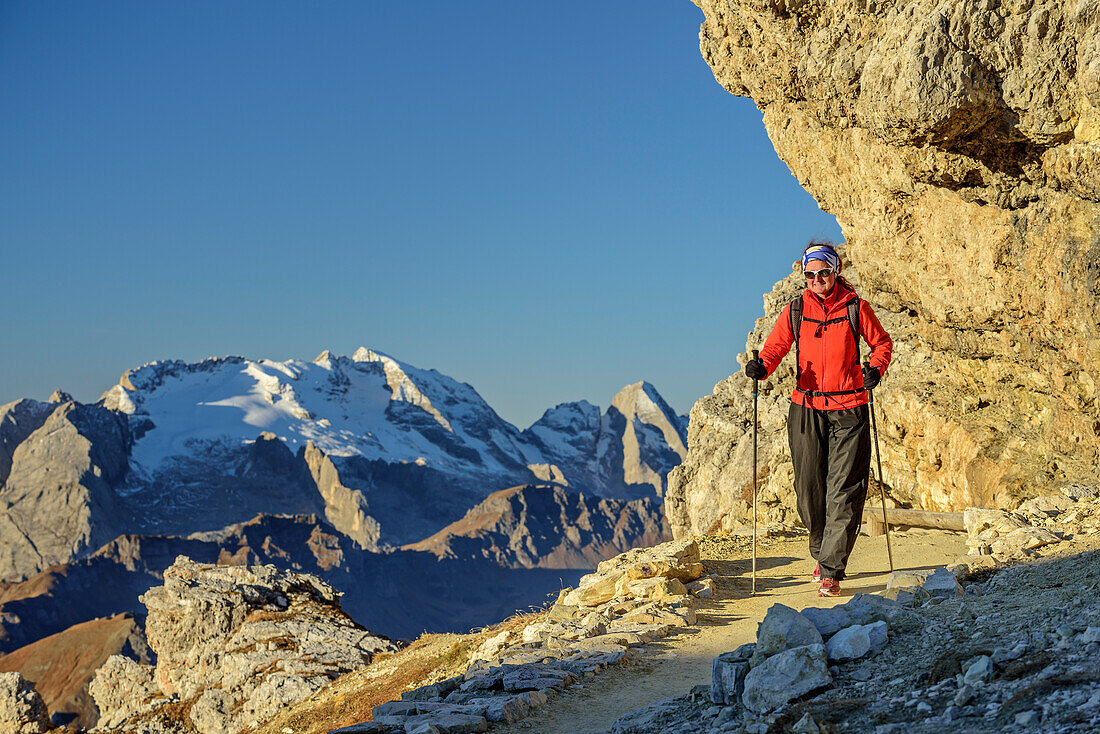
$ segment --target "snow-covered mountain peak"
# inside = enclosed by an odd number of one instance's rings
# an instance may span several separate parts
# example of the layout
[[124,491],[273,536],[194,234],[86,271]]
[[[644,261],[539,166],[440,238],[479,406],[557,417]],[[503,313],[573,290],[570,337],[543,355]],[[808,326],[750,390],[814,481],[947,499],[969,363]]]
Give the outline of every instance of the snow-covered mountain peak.
[[164,466],[216,451],[233,451],[252,442],[262,430],[278,436],[292,451],[311,443],[330,457],[360,457],[392,464],[409,463],[467,477],[472,482],[483,482],[497,476],[527,481],[526,465],[544,463],[537,449],[524,441],[516,427],[502,420],[472,387],[432,370],[420,369],[373,350],[360,347],[351,358],[324,351],[312,361],[248,360],[242,357],[215,358],[191,364],[180,361],[154,362],[129,371],[102,397],[103,406],[129,414],[137,441],[131,459],[138,476],[152,476]]
[[[208,502],[206,493],[230,492],[255,471],[252,447],[262,432],[278,438],[290,458],[300,450],[330,459],[345,482],[363,492],[371,517],[408,514],[407,502],[434,497],[419,513],[427,518],[439,502],[458,501],[539,478],[609,497],[661,496],[666,472],[679,461],[683,444],[672,412],[649,383],[638,383],[621,390],[606,414],[587,400],[559,404],[523,433],[499,416],[471,386],[434,370],[416,367],[364,346],[348,358],[325,350],[310,361],[219,357],[190,364],[181,361],[153,362],[130,371],[103,396],[102,405],[128,414],[133,438],[127,493],[154,493],[170,486],[183,504]],[[375,485],[406,493],[401,501],[371,492]]]
[[686,438],[681,419],[664,400],[653,385],[644,380],[624,387],[613,399],[611,405],[622,414],[629,422],[638,421],[653,426],[661,431],[670,448],[681,456],[686,455]]
[[415,405],[431,415],[444,430],[453,433],[454,431],[450,423],[423,393],[406,370],[407,366],[388,356],[361,346],[354,354],[352,358],[356,363],[377,363],[382,365],[387,383],[391,391],[391,400],[402,401]]
[[538,429],[564,430],[572,432],[594,428],[598,426],[600,411],[599,407],[584,400],[562,403],[545,411],[542,417],[531,426],[531,430]]
[[179,360],[153,361],[134,369],[128,370],[121,375],[118,384],[109,389],[99,399],[106,407],[128,414],[140,413],[143,400],[147,394],[157,389],[167,381],[186,375],[215,372],[229,365],[243,364],[246,360],[241,356],[211,357],[196,363],[189,363]]

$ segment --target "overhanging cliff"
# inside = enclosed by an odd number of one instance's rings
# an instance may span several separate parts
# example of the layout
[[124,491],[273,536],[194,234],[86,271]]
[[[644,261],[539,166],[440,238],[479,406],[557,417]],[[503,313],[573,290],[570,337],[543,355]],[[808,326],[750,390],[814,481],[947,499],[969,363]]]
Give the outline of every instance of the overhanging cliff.
[[[849,270],[896,340],[895,362],[876,397],[885,481],[896,499],[930,509],[958,509],[967,505],[1010,506],[1072,480],[1095,483],[1100,450],[1100,168],[1100,0],[1065,2],[1016,0],[877,2],[873,0],[695,0],[706,16],[700,31],[701,50],[719,82],[731,93],[752,98],[763,112],[764,125],[780,158],[823,209],[835,215],[844,233]],[[716,386],[691,412],[688,458],[670,477],[665,506],[675,535],[734,526],[746,518],[751,496],[751,386],[737,374]],[[771,520],[794,520],[783,425],[792,378],[784,369],[771,380],[761,400],[761,507]],[[783,304],[799,290],[797,280],[787,280],[765,298],[766,312],[748,341],[759,347]]]

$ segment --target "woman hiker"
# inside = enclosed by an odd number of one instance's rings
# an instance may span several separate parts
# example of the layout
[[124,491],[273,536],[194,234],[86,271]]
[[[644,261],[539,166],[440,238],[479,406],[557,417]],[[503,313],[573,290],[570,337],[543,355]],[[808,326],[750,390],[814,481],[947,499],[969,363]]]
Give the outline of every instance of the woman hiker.
[[[793,462],[798,514],[809,532],[809,550],[818,564],[812,579],[820,582],[819,596],[837,596],[860,526],[869,480],[871,443],[867,390],[875,388],[890,363],[893,341],[880,324],[869,304],[858,297],[851,285],[840,274],[843,265],[833,245],[812,241],[800,259],[808,287],[803,294],[785,307],[756,359],[750,360],[743,369],[749,378],[759,380],[771,375],[792,346],[796,347],[797,381],[788,415],[788,437]],[[860,368],[859,336],[871,346],[868,368]]]

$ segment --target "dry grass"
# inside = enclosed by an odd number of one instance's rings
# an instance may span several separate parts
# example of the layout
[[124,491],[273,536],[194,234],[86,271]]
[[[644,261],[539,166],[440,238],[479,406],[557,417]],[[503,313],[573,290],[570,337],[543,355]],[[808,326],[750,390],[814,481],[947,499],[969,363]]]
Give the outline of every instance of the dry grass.
[[155,727],[157,722],[168,731],[195,732],[196,730],[191,721],[190,712],[192,707],[206,690],[200,687],[195,694],[187,700],[168,703],[158,707],[155,711],[138,716],[127,724],[142,722],[148,723]]
[[499,624],[466,634],[425,634],[403,649],[393,654],[375,656],[371,665],[340,677],[310,697],[254,730],[255,734],[281,734],[286,727],[298,734],[322,734],[336,728],[371,720],[373,707],[398,698],[402,692],[464,673],[468,666],[470,654],[487,639],[505,630],[517,630],[544,619],[547,612],[541,611],[518,613]]
[[262,609],[254,609],[247,613],[244,620],[246,622],[271,621],[277,622],[286,620],[290,615],[287,610],[274,611]]

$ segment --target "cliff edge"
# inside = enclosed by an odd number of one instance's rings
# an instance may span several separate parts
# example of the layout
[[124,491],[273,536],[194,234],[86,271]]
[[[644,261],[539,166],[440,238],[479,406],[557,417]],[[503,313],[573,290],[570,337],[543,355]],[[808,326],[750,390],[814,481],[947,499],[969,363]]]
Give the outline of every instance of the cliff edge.
[[[898,501],[930,509],[957,510],[969,506],[1007,507],[1091,475],[1100,460],[1100,323],[1100,1],[913,1],[695,0],[706,16],[700,31],[701,53],[728,92],[755,100],[776,152],[822,209],[835,215],[845,236],[848,270],[896,340],[894,363],[876,398],[885,482]],[[735,526],[744,520],[746,487],[751,498],[751,385],[739,374],[718,384],[691,412],[688,458],[670,475],[666,509],[676,536]],[[781,498],[789,463],[775,434],[758,470],[765,492],[776,496],[774,519],[787,517]],[[761,439],[782,429],[791,381],[777,375],[762,386]],[[783,281],[765,300],[765,315],[749,338],[748,348],[760,346],[785,300],[797,293],[796,281]]]

